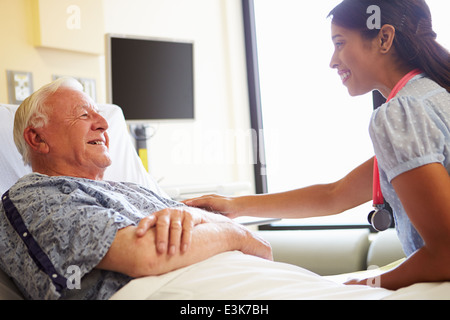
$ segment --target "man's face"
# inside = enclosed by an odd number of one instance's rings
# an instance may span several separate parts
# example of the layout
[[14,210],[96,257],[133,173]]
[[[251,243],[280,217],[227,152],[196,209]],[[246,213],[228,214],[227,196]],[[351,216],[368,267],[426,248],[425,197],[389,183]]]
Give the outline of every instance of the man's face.
[[59,175],[66,175],[96,179],[101,179],[106,168],[111,165],[111,161],[109,153],[109,139],[106,131],[108,127],[108,123],[98,112],[96,105],[87,95],[82,92],[67,88],[61,88],[47,100],[49,120],[48,124],[41,130],[41,136],[48,146],[48,153],[46,157],[49,163],[53,164],[55,172]]

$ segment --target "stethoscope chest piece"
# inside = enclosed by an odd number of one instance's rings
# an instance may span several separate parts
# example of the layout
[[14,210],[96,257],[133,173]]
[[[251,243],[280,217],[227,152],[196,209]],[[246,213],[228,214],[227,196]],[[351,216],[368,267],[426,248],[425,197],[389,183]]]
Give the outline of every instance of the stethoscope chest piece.
[[386,230],[389,229],[392,224],[392,215],[387,209],[383,208],[376,208],[376,209],[369,213],[368,220],[369,222],[375,230],[381,232]]

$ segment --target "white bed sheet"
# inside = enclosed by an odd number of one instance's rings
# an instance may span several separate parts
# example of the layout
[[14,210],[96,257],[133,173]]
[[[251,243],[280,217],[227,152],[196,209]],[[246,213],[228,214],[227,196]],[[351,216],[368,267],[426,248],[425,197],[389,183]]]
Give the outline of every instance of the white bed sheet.
[[112,300],[261,300],[294,300],[305,299],[324,300],[339,299],[376,300],[386,298],[392,295],[392,291],[364,286],[347,286],[328,279],[296,266],[282,263],[273,262],[236,252],[228,252],[213,257],[197,264],[159,276],[141,278],[133,280],[113,296]]
[[[413,285],[390,292],[391,293],[382,299],[387,300],[450,300],[450,281],[445,282],[427,283],[417,283]],[[373,283],[376,283],[376,276],[381,274],[398,265],[399,261],[378,269],[332,276],[326,276],[325,278],[337,283],[343,283],[350,279],[363,279],[370,278]]]
[[113,296],[111,300],[260,300],[403,300],[450,300],[450,282],[430,283],[420,283],[394,291],[366,286],[347,286],[342,283],[350,277],[374,277],[383,270],[376,270],[336,276],[323,277],[302,268],[288,264],[273,262],[246,255],[239,252],[228,252],[213,257],[197,264],[159,276],[139,278],[132,281]]

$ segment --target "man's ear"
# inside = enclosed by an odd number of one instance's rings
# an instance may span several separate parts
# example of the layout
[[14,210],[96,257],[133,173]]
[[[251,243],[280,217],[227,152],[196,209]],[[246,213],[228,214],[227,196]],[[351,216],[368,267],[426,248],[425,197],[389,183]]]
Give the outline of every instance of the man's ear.
[[389,52],[393,45],[393,43],[396,33],[395,29],[392,25],[386,24],[381,27],[381,28],[378,35],[378,42],[379,48],[381,53],[385,54]]
[[49,146],[37,131],[36,129],[29,127],[27,127],[24,131],[24,138],[27,144],[35,151],[39,153],[48,153],[49,151]]

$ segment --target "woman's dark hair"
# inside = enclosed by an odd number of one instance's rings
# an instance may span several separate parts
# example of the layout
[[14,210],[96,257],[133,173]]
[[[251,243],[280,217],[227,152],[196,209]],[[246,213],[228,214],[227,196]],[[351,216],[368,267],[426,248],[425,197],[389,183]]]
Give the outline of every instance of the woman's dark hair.
[[393,26],[396,30],[394,41],[394,46],[399,57],[403,61],[413,68],[419,68],[429,77],[450,92],[450,52],[436,41],[436,33],[433,31],[431,13],[428,6],[424,0],[345,0],[328,13],[332,18],[332,23],[348,29],[359,30],[364,38],[369,39],[375,38],[378,34],[380,30],[368,28],[368,20],[372,14],[367,12],[370,6],[375,5],[380,9],[381,22],[381,26],[388,24]]

